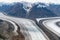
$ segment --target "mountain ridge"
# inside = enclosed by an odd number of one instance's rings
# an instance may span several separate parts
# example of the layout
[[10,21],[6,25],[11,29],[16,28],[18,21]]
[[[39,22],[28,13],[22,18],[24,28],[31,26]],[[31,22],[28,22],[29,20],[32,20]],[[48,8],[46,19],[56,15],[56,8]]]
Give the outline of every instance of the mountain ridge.
[[[41,18],[41,17],[55,17],[55,16],[59,16],[60,14],[59,14],[60,12],[58,13],[57,9],[59,5],[56,5],[56,4],[46,4],[46,3],[39,3],[39,2],[38,3],[33,3],[33,4],[31,4],[26,2],[22,2],[20,3],[21,2],[13,3],[8,5],[7,4],[4,4],[2,6],[0,6],[0,12],[5,12],[7,15],[10,15],[10,16],[21,17],[21,18],[39,18],[40,17]],[[26,8],[25,9],[23,7],[26,6]],[[31,8],[30,8],[30,5],[31,5]],[[29,10],[29,12],[26,11]],[[12,4],[14,4],[12,5]],[[44,16],[44,15],[46,15]],[[54,15],[56,15],[54,16]],[[34,16],[36,16],[34,17]],[[28,5],[27,5],[28,4]],[[56,5],[56,6],[55,5]],[[36,6],[36,7],[35,7]],[[55,8],[56,8],[56,9]],[[26,10],[25,10],[26,9]],[[55,11],[54,11],[55,10]],[[57,11],[57,12],[56,11]],[[34,15],[33,15],[34,14]],[[39,16],[38,16],[39,15]]]

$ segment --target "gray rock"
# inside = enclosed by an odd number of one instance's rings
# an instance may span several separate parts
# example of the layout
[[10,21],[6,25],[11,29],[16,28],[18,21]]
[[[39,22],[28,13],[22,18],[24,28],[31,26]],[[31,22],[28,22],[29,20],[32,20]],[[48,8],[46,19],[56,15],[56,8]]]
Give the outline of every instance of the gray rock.
[[[12,36],[14,36],[13,30],[14,32],[14,26],[10,23],[6,21],[0,20],[0,34],[4,39],[5,40],[11,40]],[[1,40],[2,40],[2,39],[1,38]]]
[[2,39],[0,38],[0,40],[4,40]]

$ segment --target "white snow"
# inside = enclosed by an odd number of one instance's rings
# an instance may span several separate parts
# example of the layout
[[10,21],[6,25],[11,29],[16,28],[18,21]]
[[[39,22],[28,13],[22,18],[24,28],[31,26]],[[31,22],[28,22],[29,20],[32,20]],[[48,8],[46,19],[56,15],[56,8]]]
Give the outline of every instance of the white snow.
[[47,3],[51,3],[60,4],[60,0],[0,0],[0,2],[10,3],[15,2],[19,2],[23,1],[32,3],[37,2]]
[[43,25],[45,25],[45,27],[54,33],[60,37],[60,27],[55,24],[55,23],[60,21],[60,19],[56,19],[52,20],[53,19],[49,20],[43,21]]
[[[30,39],[32,39],[32,40],[49,40],[49,39],[41,29],[39,30],[36,25],[34,25],[35,24],[34,21],[32,21],[28,19],[16,18],[16,17],[5,16],[3,13],[1,13],[2,16],[0,16],[0,18],[2,18],[2,19],[9,19],[16,22],[16,23],[19,24],[19,25],[22,24],[23,27],[26,27],[26,30],[23,30],[29,33],[28,37],[30,35],[31,38]],[[27,31],[26,30],[27,30]],[[46,37],[45,36],[46,36]]]

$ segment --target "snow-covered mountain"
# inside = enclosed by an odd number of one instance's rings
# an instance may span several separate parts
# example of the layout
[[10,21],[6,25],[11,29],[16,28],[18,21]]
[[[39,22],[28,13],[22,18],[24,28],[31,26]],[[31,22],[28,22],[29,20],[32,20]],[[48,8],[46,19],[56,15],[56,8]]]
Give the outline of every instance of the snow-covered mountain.
[[[7,14],[8,15],[16,17],[29,18],[38,18],[41,17],[39,18],[43,17],[41,18],[46,17],[52,17],[59,16],[60,15],[59,12],[60,14],[59,7],[60,9],[59,5],[54,4],[50,4],[37,2],[32,4],[33,3],[22,2],[18,2],[16,3],[12,3],[7,5],[7,2],[6,4],[2,4],[2,6],[0,6],[0,12],[3,12]],[[12,6],[12,4],[13,4],[13,5]],[[58,8],[58,9],[57,10],[57,8]]]

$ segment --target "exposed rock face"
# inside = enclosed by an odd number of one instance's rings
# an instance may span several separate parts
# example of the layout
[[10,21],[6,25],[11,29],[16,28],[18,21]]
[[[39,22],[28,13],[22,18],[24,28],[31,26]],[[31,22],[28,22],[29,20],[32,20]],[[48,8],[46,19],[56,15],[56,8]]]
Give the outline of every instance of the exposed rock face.
[[20,32],[19,31],[19,35],[15,36],[12,37],[12,40],[25,40],[25,39],[24,35]]
[[25,39],[21,32],[19,31],[21,30],[17,30],[17,33],[20,35],[14,35],[13,29],[14,31],[14,26],[10,23],[6,21],[2,20],[0,20],[0,40],[24,40]]
[[0,38],[6,39],[5,38],[5,37],[8,38],[8,35],[6,30],[8,29],[8,24],[2,20],[0,20]]

